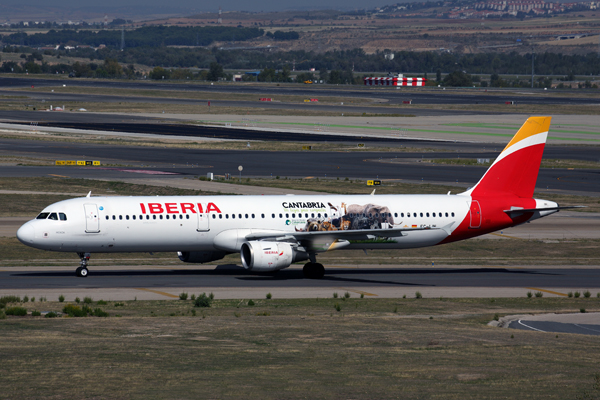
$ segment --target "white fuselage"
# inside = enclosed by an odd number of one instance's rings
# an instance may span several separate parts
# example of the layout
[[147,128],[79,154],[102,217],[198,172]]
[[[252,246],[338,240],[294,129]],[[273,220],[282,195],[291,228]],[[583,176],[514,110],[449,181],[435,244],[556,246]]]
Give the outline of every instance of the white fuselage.
[[66,200],[47,206],[39,216],[64,213],[64,218],[33,219],[20,228],[18,236],[23,243],[40,249],[73,252],[93,252],[217,251],[238,252],[246,236],[262,232],[281,232],[282,234],[307,230],[335,230],[405,228],[449,228],[408,231],[400,238],[355,241],[349,247],[358,248],[411,248],[435,245],[445,239],[469,214],[471,197],[460,195],[290,195],[286,196],[200,196],[124,197],[89,197]]

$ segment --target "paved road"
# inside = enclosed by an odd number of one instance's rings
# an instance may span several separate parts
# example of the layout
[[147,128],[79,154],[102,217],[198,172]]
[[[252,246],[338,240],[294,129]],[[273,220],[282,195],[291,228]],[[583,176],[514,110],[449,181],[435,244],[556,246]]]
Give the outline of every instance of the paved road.
[[[30,166],[0,166],[0,176],[17,177],[60,175],[76,178],[139,178],[158,173],[164,179],[176,177],[205,175],[209,171],[221,176],[226,173],[237,174],[238,165],[244,166],[244,176],[265,177],[304,177],[308,176],[373,179],[397,179],[435,183],[473,185],[479,180],[487,167],[470,167],[411,162],[397,164],[394,157],[419,159],[420,153],[387,153],[373,152],[359,153],[333,152],[329,153],[208,150],[137,147],[0,139],[0,155],[23,155],[61,159],[81,159],[107,161],[124,165],[135,165],[135,168],[91,168],[51,166],[44,167]],[[593,195],[600,193],[600,170],[541,169],[539,175],[536,188],[558,191],[586,192]],[[565,152],[574,156],[597,157],[596,149],[592,148],[565,148]],[[494,158],[498,153],[486,152],[476,152],[460,155],[471,158]],[[448,153],[426,153],[427,158],[448,157]],[[561,150],[557,150],[555,154],[560,155]],[[136,168],[143,171],[132,172]]]
[[591,290],[600,288],[600,269],[542,269],[476,268],[409,268],[405,269],[381,268],[352,269],[346,268],[326,268],[326,276],[320,280],[304,279],[301,270],[297,268],[283,270],[274,275],[259,275],[251,273],[236,265],[222,265],[212,269],[201,268],[195,269],[191,266],[155,269],[133,269],[126,267],[119,269],[94,268],[93,259],[90,265],[90,274],[88,278],[77,278],[74,273],[77,262],[75,259],[72,268],[29,271],[25,268],[5,270],[0,268],[0,290],[34,288],[62,288],[79,287],[94,288],[187,287],[195,285],[207,288],[244,288],[261,287],[268,288],[333,287],[337,286],[354,287],[409,288],[415,290],[431,287],[498,288],[586,288]]
[[222,83],[213,85],[176,83],[167,83],[148,81],[107,81],[78,79],[66,80],[19,78],[0,78],[0,88],[26,88],[34,85],[38,87],[61,86],[65,84],[72,86],[103,88],[121,88],[186,91],[220,92],[241,94],[262,95],[267,93],[275,95],[294,95],[312,97],[325,96],[371,98],[376,98],[385,100],[391,104],[401,104],[406,100],[411,100],[417,104],[503,104],[507,101],[516,101],[520,104],[578,104],[582,105],[593,104],[600,104],[600,97],[580,97],[574,92],[561,92],[563,96],[553,96],[553,92],[531,89],[521,90],[522,95],[516,96],[512,93],[501,93],[481,90],[477,90],[470,94],[463,94],[464,90],[458,93],[452,90],[432,90],[428,88],[421,91],[381,88],[351,87],[328,85],[290,85],[278,86],[265,84],[243,85],[231,83]]
[[593,335],[600,336],[600,325],[594,324],[565,323],[550,321],[532,321],[525,319],[510,322],[509,328],[523,330],[542,332],[565,333]]

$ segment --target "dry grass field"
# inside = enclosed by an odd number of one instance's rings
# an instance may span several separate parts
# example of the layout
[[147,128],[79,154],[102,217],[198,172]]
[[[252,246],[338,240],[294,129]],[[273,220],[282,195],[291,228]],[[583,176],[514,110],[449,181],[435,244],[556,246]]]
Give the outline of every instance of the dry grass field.
[[[392,399],[493,399],[506,398],[557,399],[598,398],[597,369],[598,340],[593,336],[518,331],[486,326],[495,316],[522,313],[594,311],[600,309],[598,298],[579,299],[516,298],[512,299],[374,299],[346,298],[340,293],[341,298],[292,300],[233,301],[216,299],[209,308],[194,307],[192,300],[105,302],[95,299],[87,306],[108,312],[108,317],[10,317],[0,321],[2,362],[0,368],[1,399],[69,399],[76,398],[131,399],[186,399],[199,398],[222,399]],[[8,307],[21,306],[30,311],[61,311],[67,302],[8,303]]]

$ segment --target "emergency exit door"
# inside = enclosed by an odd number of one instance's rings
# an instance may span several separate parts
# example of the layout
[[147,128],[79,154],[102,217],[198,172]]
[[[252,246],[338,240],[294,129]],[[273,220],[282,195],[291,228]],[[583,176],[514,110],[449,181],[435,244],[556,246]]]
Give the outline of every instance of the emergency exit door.
[[470,210],[470,228],[475,229],[480,228],[482,219],[481,210],[479,202],[477,200],[473,200],[471,201]]

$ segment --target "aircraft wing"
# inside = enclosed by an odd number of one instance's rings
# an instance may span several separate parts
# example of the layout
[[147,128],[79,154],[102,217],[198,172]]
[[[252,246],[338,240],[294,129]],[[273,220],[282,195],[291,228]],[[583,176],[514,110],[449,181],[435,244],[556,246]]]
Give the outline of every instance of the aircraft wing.
[[379,229],[349,230],[344,230],[301,232],[257,232],[246,236],[246,240],[274,240],[283,241],[292,239],[298,241],[326,239],[349,240],[366,240],[378,237],[396,237],[403,236],[407,232],[431,230],[438,230],[442,229],[450,233],[449,229],[452,224],[447,225],[449,226],[438,228],[440,227],[401,228]]

